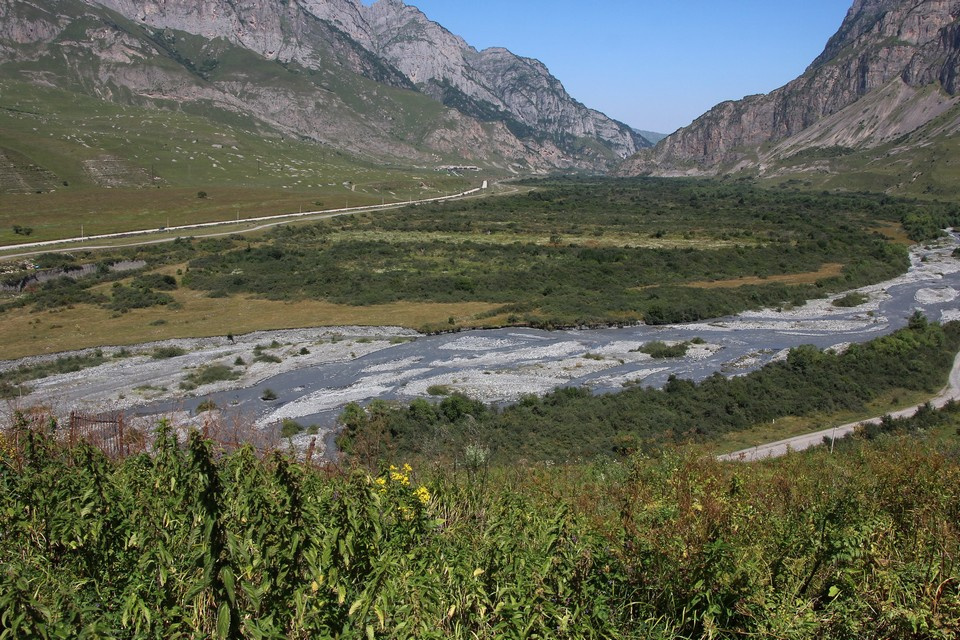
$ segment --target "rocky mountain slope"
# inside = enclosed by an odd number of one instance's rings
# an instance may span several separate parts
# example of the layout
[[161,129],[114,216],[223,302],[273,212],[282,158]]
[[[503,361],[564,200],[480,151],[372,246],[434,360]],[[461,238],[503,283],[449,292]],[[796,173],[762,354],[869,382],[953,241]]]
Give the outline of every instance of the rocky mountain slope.
[[693,123],[659,142],[655,149],[641,152],[621,166],[620,173],[627,175],[714,175],[740,172],[764,176],[805,174],[814,176],[858,171],[885,175],[881,186],[895,188],[918,178],[908,162],[893,170],[889,168],[913,152],[943,143],[960,128],[960,79],[960,0],[855,0],[838,32],[828,42],[824,51],[800,77],[771,93],[719,104]]
[[313,140],[371,161],[428,165],[468,163],[519,171],[542,171],[561,168],[605,169],[648,143],[627,127],[574,101],[543,65],[499,49],[478,52],[401,1],[382,0],[369,7],[357,0],[60,0],[10,0],[0,5],[0,76],[58,87],[117,102],[165,108],[190,109],[224,121],[242,120],[262,132]]

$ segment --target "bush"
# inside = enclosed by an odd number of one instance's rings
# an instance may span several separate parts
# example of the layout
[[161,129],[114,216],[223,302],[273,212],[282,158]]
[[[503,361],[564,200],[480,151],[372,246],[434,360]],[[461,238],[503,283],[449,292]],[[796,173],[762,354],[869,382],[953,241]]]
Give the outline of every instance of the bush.
[[300,433],[304,430],[304,427],[296,421],[292,419],[286,418],[281,423],[281,437],[286,438],[290,438]]
[[267,387],[262,393],[260,397],[262,401],[273,401],[278,398],[277,394],[271,389]]
[[180,347],[174,346],[162,346],[160,347],[156,347],[151,353],[151,357],[155,359],[162,359],[178,357],[186,354],[186,350]]
[[189,373],[180,384],[180,388],[186,390],[192,390],[200,386],[217,382],[224,381],[235,380],[239,378],[241,374],[230,367],[223,365],[207,365]]
[[869,296],[859,292],[852,292],[831,302],[833,306],[844,308],[851,308],[859,306],[869,301]]
[[217,410],[218,406],[213,400],[207,399],[199,404],[196,409],[197,414],[205,412]]
[[668,345],[661,341],[651,341],[643,345],[632,351],[645,353],[656,359],[676,358],[685,356],[689,347],[690,343],[684,342],[672,345]]

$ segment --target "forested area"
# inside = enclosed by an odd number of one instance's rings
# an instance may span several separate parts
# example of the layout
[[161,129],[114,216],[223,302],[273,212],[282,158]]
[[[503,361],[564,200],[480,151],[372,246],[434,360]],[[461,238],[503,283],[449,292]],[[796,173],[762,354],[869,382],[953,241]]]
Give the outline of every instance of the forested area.
[[[192,260],[184,284],[217,296],[251,293],[273,299],[292,300],[314,297],[357,306],[401,301],[442,302],[484,301],[503,305],[490,315],[505,315],[509,322],[545,327],[616,323],[643,320],[652,324],[687,321],[730,314],[747,308],[798,304],[810,298],[890,278],[907,268],[906,249],[883,238],[878,225],[895,223],[907,212],[918,218],[942,212],[938,205],[864,196],[799,194],[761,190],[750,185],[649,179],[543,182],[524,195],[413,207],[396,211],[340,218],[315,225],[277,228],[264,243],[241,245]],[[717,288],[686,285],[749,276],[763,279],[788,274],[814,274],[795,283],[744,281],[743,286]],[[816,273],[831,263],[843,268],[837,273]]]
[[[760,188],[748,183],[693,180],[563,178],[522,183],[529,191],[508,196],[423,205],[279,227],[264,234],[201,240],[182,238],[169,244],[46,256],[36,266],[71,271],[84,264],[97,266],[94,274],[78,278],[62,277],[0,298],[0,310],[24,307],[39,311],[94,304],[120,314],[135,309],[180,305],[170,292],[183,285],[213,298],[247,295],[282,301],[321,300],[358,307],[391,303],[490,303],[491,310],[463,322],[467,324],[523,324],[545,328],[642,322],[656,324],[700,320],[753,308],[785,306],[891,278],[908,268],[904,239],[929,240],[960,219],[956,205],[865,194],[806,193]],[[135,272],[111,273],[108,266],[119,261],[143,261]],[[31,274],[30,270],[4,275],[4,283],[15,284]],[[155,269],[176,265],[177,276],[156,274]]]

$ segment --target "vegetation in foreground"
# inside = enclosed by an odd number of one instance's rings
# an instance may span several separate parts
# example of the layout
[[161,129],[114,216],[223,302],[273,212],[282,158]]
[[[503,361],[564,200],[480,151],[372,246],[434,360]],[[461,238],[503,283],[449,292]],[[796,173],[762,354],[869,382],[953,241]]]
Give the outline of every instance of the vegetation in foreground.
[[318,469],[293,463],[278,453],[262,461],[248,448],[221,456],[196,433],[183,443],[161,424],[151,452],[113,462],[88,444],[69,449],[23,421],[4,431],[0,476],[0,637],[233,638],[532,638],[577,637],[736,638],[746,636],[786,638],[955,638],[960,631],[960,456],[932,436],[931,424],[957,426],[956,413],[932,414],[908,437],[887,434],[839,443],[832,456],[826,448],[760,464],[719,463],[680,449],[579,464],[488,466],[481,452],[467,452],[458,470],[443,466]]

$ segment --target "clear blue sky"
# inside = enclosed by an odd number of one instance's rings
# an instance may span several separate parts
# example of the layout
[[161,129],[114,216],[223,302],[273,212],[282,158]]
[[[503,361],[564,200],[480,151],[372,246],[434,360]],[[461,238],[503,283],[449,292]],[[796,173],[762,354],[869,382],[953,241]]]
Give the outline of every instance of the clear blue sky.
[[478,49],[502,45],[517,54],[542,60],[575,99],[637,128],[668,133],[687,124],[720,101],[773,90],[801,74],[837,30],[853,0],[405,0]]

